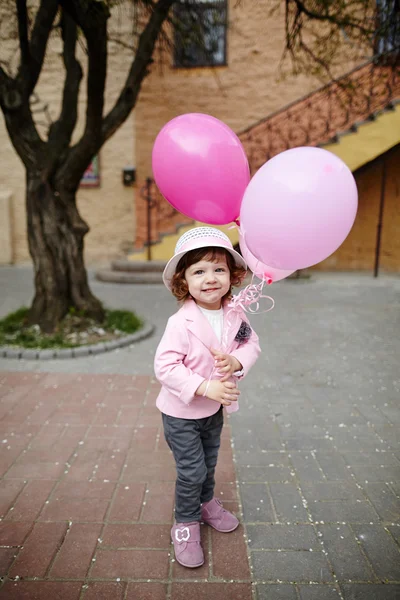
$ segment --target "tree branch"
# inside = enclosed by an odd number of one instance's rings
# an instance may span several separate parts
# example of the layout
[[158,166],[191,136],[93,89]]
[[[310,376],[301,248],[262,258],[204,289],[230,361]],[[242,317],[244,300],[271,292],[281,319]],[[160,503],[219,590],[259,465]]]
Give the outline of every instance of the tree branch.
[[63,42],[63,60],[66,71],[63,93],[62,107],[59,119],[50,126],[48,139],[52,149],[49,153],[50,162],[46,170],[50,174],[56,163],[69,144],[77,121],[78,111],[77,109],[80,84],[83,74],[81,66],[75,55],[77,36],[77,25],[63,9],[60,22]]
[[126,119],[135,105],[142,82],[148,73],[148,68],[152,61],[152,57],[155,45],[163,24],[167,17],[170,9],[177,0],[160,0],[153,5],[153,11],[144,30],[140,36],[136,55],[129,72],[123,89],[114,106],[103,120],[102,133],[102,143],[108,140]]
[[358,30],[365,34],[370,34],[372,30],[368,30],[363,27],[361,21],[352,21],[345,15],[341,18],[339,18],[335,15],[330,15],[328,11],[324,14],[320,14],[309,10],[301,0],[288,0],[293,1],[296,5],[298,12],[302,13],[312,20],[317,20],[325,22],[329,22],[339,27],[347,27]]
[[68,13],[81,29],[87,41],[88,65],[87,92],[86,120],[84,133],[78,143],[71,149],[59,175],[72,190],[77,188],[84,171],[92,158],[101,145],[101,125],[103,116],[104,96],[107,66],[107,21],[110,15],[108,8],[102,2],[83,3],[76,0],[62,0],[63,9]]
[[28,35],[27,8],[26,4],[26,0],[17,0],[17,14],[18,24],[19,40],[21,55],[21,61],[23,65],[28,65],[30,61],[30,53]]
[[[29,48],[29,59],[26,63],[28,56],[26,49],[21,55],[22,59],[17,76],[17,80],[24,92],[25,98],[29,98],[38,80],[43,64],[47,44],[49,36],[58,8],[58,0],[42,0],[38,9],[31,37]],[[19,4],[26,4],[23,0],[19,0]],[[22,28],[20,22],[18,27]]]

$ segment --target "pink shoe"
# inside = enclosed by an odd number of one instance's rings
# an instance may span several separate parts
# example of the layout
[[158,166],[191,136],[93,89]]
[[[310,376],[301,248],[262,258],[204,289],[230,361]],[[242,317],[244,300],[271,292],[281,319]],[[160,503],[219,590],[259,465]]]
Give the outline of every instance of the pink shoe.
[[220,500],[214,498],[210,501],[202,504],[201,511],[201,518],[203,522],[208,524],[218,531],[221,532],[230,532],[234,530],[238,527],[239,523],[238,519],[230,512],[224,509]]
[[196,520],[195,522],[183,523],[175,523],[171,530],[171,535],[174,547],[176,561],[186,567],[192,568],[199,567],[204,564],[204,555],[200,539],[200,523]]

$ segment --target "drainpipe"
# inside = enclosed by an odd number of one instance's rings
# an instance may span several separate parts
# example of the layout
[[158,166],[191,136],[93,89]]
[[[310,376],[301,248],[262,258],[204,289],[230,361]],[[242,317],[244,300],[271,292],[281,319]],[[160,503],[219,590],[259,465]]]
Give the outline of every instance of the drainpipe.
[[381,244],[381,233],[383,220],[384,204],[385,199],[386,179],[386,156],[383,157],[381,184],[381,189],[380,198],[379,215],[377,229],[376,246],[375,255],[374,278],[378,277],[379,269],[380,250]]

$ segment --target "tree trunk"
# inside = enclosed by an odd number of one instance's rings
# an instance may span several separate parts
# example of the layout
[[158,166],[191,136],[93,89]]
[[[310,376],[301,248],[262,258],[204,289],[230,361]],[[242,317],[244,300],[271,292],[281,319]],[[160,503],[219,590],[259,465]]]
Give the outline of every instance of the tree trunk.
[[42,331],[50,333],[55,330],[60,321],[72,307],[99,321],[104,318],[104,310],[100,302],[90,291],[83,256],[84,236],[90,230],[78,213],[74,194],[46,180],[42,173],[27,171],[27,191],[26,200],[29,250],[34,264],[35,276],[35,295],[29,314],[29,322],[40,326]]

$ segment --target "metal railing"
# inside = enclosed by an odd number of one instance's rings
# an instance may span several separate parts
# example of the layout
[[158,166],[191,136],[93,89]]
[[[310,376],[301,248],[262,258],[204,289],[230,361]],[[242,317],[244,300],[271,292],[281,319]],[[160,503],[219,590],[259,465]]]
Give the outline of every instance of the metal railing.
[[146,203],[146,234],[144,244],[146,246],[147,260],[152,261],[152,245],[160,241],[161,236],[168,232],[173,232],[179,224],[180,225],[192,222],[192,220],[179,212],[166,201],[160,193],[153,179],[148,177],[145,184],[140,191],[140,196]]
[[356,130],[358,123],[374,119],[376,114],[391,107],[391,103],[400,97],[400,64],[388,64],[380,55],[379,60],[375,58],[354,69],[345,75],[325,85],[316,91],[292,103],[246,129],[238,134],[248,156],[252,174],[268,160],[282,151],[299,146],[315,146],[337,141],[340,133]]

